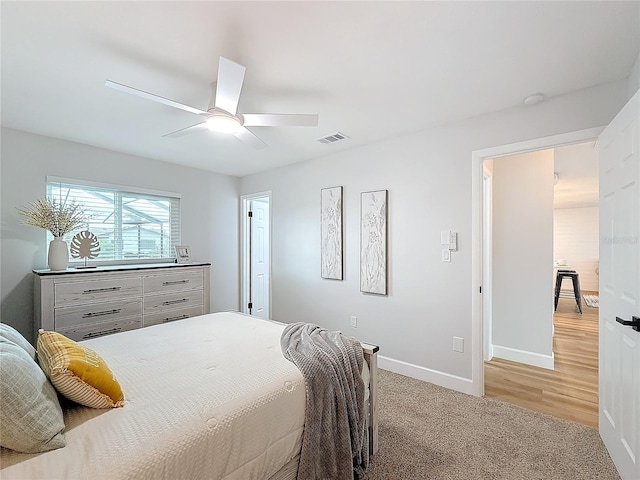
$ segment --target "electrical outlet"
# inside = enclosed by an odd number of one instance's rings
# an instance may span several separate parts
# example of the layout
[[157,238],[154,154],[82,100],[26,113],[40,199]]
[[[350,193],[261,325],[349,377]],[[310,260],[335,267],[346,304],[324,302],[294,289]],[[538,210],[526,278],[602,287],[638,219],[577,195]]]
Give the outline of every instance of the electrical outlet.
[[464,349],[464,339],[460,337],[453,337],[453,351],[460,352],[458,353],[463,353]]
[[350,319],[350,324],[352,328],[357,328],[357,317],[355,316],[351,316]]

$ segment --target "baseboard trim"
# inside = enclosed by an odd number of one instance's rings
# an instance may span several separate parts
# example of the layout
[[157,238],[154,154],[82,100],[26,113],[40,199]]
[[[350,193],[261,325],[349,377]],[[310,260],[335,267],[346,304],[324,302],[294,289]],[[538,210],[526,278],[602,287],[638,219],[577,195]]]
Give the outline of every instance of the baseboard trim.
[[420,380],[471,395],[474,395],[473,383],[471,379],[461,377],[430,369],[391,358],[382,356],[378,356],[378,364],[379,368]]
[[554,352],[550,355],[545,355],[533,352],[525,351],[508,347],[493,345],[493,356],[503,359],[525,364],[539,367],[551,370],[554,370]]

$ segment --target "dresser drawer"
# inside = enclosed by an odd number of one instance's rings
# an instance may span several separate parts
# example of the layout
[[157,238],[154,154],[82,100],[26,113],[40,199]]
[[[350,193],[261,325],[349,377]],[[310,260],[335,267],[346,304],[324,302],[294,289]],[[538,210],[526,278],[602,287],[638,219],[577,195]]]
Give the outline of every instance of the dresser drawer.
[[192,317],[204,314],[204,305],[201,305],[194,306],[173,310],[160,311],[145,315],[144,320],[144,326],[146,327],[152,325],[160,324]]
[[144,314],[147,315],[160,311],[203,304],[203,290],[195,290],[193,291],[188,291],[178,292],[161,295],[148,296],[144,297]]
[[85,325],[73,328],[62,329],[56,330],[60,333],[75,341],[80,341],[125,331],[137,329],[142,327],[142,322],[141,318],[135,318],[133,319],[126,319],[104,322],[96,323],[89,325]]
[[121,299],[108,302],[102,302],[85,305],[81,305],[55,308],[55,329],[74,327],[80,325],[92,323],[108,321],[130,317],[142,318],[142,298],[135,298],[128,299]]
[[180,272],[155,276],[146,276],[144,279],[144,295],[168,292],[173,292],[203,288],[203,275],[202,270],[196,271],[185,271]]
[[139,277],[118,277],[114,276],[113,278],[73,282],[56,283],[54,295],[56,307],[75,304],[82,304],[126,296],[142,296],[142,279]]

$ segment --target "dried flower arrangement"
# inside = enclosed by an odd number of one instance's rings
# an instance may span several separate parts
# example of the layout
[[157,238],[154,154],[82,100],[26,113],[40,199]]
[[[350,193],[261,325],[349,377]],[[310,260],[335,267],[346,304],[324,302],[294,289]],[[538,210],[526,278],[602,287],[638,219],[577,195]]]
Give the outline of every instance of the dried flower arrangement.
[[18,208],[18,212],[23,216],[23,224],[39,227],[50,231],[54,237],[60,238],[71,231],[86,223],[84,212],[80,205],[74,202],[65,202],[65,204],[60,203],[54,199],[45,198],[41,199],[22,208]]

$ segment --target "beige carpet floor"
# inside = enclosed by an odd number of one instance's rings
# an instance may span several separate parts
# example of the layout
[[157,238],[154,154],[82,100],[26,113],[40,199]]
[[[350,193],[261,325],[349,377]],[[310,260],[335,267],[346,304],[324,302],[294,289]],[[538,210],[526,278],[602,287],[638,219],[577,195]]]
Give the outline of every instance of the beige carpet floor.
[[379,452],[371,461],[368,471],[368,480],[446,479],[555,480],[620,479],[596,429],[534,412],[495,399],[474,397],[380,369],[379,396]]

